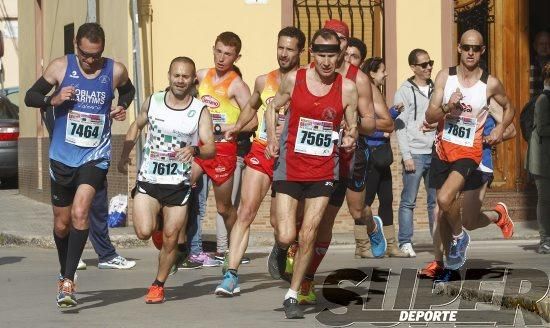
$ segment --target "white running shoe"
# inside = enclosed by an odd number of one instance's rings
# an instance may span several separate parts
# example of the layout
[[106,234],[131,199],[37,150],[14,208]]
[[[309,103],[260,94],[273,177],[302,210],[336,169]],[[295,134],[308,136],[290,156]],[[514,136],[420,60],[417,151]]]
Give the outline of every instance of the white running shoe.
[[410,257],[412,258],[416,257],[416,254],[413,248],[411,243],[404,243],[400,248],[401,251],[406,254]]
[[77,270],[86,270],[87,266],[85,262],[81,259],[79,259],[79,264],[78,262]]
[[136,264],[136,262],[134,261],[128,260],[123,257],[119,255],[109,261],[105,262],[102,262],[98,263],[98,268],[101,269],[129,269],[133,268]]

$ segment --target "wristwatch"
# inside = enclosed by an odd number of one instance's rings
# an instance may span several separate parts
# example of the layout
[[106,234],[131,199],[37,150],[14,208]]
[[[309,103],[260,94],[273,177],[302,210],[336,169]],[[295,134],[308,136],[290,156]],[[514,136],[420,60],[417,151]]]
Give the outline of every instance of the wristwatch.
[[194,151],[194,155],[192,156],[196,157],[200,155],[200,147],[198,146],[192,146],[192,147]]
[[216,134],[217,135],[222,133],[221,125],[219,124],[215,124],[214,127],[214,134]]

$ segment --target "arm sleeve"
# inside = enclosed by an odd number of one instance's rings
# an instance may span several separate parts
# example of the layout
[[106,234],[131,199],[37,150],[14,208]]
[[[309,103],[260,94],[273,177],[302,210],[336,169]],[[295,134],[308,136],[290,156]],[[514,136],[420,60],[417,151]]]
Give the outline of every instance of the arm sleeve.
[[26,106],[31,107],[42,108],[50,105],[50,99],[46,95],[51,91],[54,86],[47,81],[44,77],[40,77],[26,93],[24,101],[25,101]]
[[405,93],[407,92],[406,87],[401,87],[399,88],[394,97],[394,104],[403,103],[404,107],[403,110],[395,120],[395,131],[397,136],[398,142],[398,146],[402,156],[403,160],[408,160],[412,158],[411,152],[410,151],[407,133],[407,124],[411,109],[410,108],[410,104],[407,102]]
[[134,99],[135,92],[135,88],[132,83],[130,79],[128,79],[128,80],[124,85],[117,87],[117,89],[119,96],[117,105],[123,107],[127,109],[130,105]]

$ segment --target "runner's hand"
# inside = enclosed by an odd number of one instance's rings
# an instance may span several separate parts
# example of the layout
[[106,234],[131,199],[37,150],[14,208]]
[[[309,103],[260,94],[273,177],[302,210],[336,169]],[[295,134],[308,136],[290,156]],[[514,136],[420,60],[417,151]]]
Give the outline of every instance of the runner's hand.
[[184,163],[188,163],[192,161],[194,154],[194,150],[192,146],[185,146],[187,147],[177,149],[176,152],[176,157],[180,162]]
[[422,125],[420,126],[420,130],[424,133],[433,131],[437,128],[438,124],[438,122],[437,122],[430,124],[425,120],[424,120]]
[[415,166],[414,160],[412,159],[408,159],[403,161],[405,171],[410,173],[414,173],[416,171]]
[[268,159],[277,157],[279,152],[279,142],[276,140],[268,140],[268,143],[265,150],[265,157]]
[[223,132],[225,128],[224,137],[227,140],[231,140],[235,137],[236,137],[239,132],[240,132],[240,128],[235,125],[229,125],[225,126],[222,126],[222,130]]
[[503,138],[504,129],[502,124],[497,124],[497,126],[493,129],[489,135],[485,137],[485,142],[490,145],[494,145],[499,143],[502,142]]
[[50,100],[50,102],[52,106],[58,106],[62,104],[66,101],[69,101],[74,99],[75,94],[76,90],[74,86],[69,86],[61,88]]
[[127,158],[121,158],[118,162],[117,168],[120,173],[127,174],[128,172],[128,165],[131,165],[131,160],[128,156]]
[[122,106],[113,106],[112,108],[111,106],[110,117],[110,118],[119,121],[124,121],[126,118],[126,108],[125,108]]
[[349,135],[345,135],[342,139],[342,142],[340,147],[344,149],[347,152],[352,152],[355,150],[356,146],[356,139]]

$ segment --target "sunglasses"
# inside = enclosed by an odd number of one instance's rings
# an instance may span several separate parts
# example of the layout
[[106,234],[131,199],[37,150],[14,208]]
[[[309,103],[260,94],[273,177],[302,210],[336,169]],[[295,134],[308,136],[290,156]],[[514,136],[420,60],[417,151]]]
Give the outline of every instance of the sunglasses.
[[434,61],[435,60],[430,60],[430,61],[422,63],[416,64],[413,65],[415,66],[419,66],[423,69],[426,69],[428,66],[433,67]]
[[460,49],[467,52],[471,51],[476,52],[481,52],[484,46],[482,45],[475,45],[461,44],[460,47]]
[[77,49],[79,53],[79,55],[85,59],[86,59],[90,58],[94,60],[98,60],[101,59],[102,55],[102,52],[94,53],[88,53],[84,52],[81,48],[77,46]]

